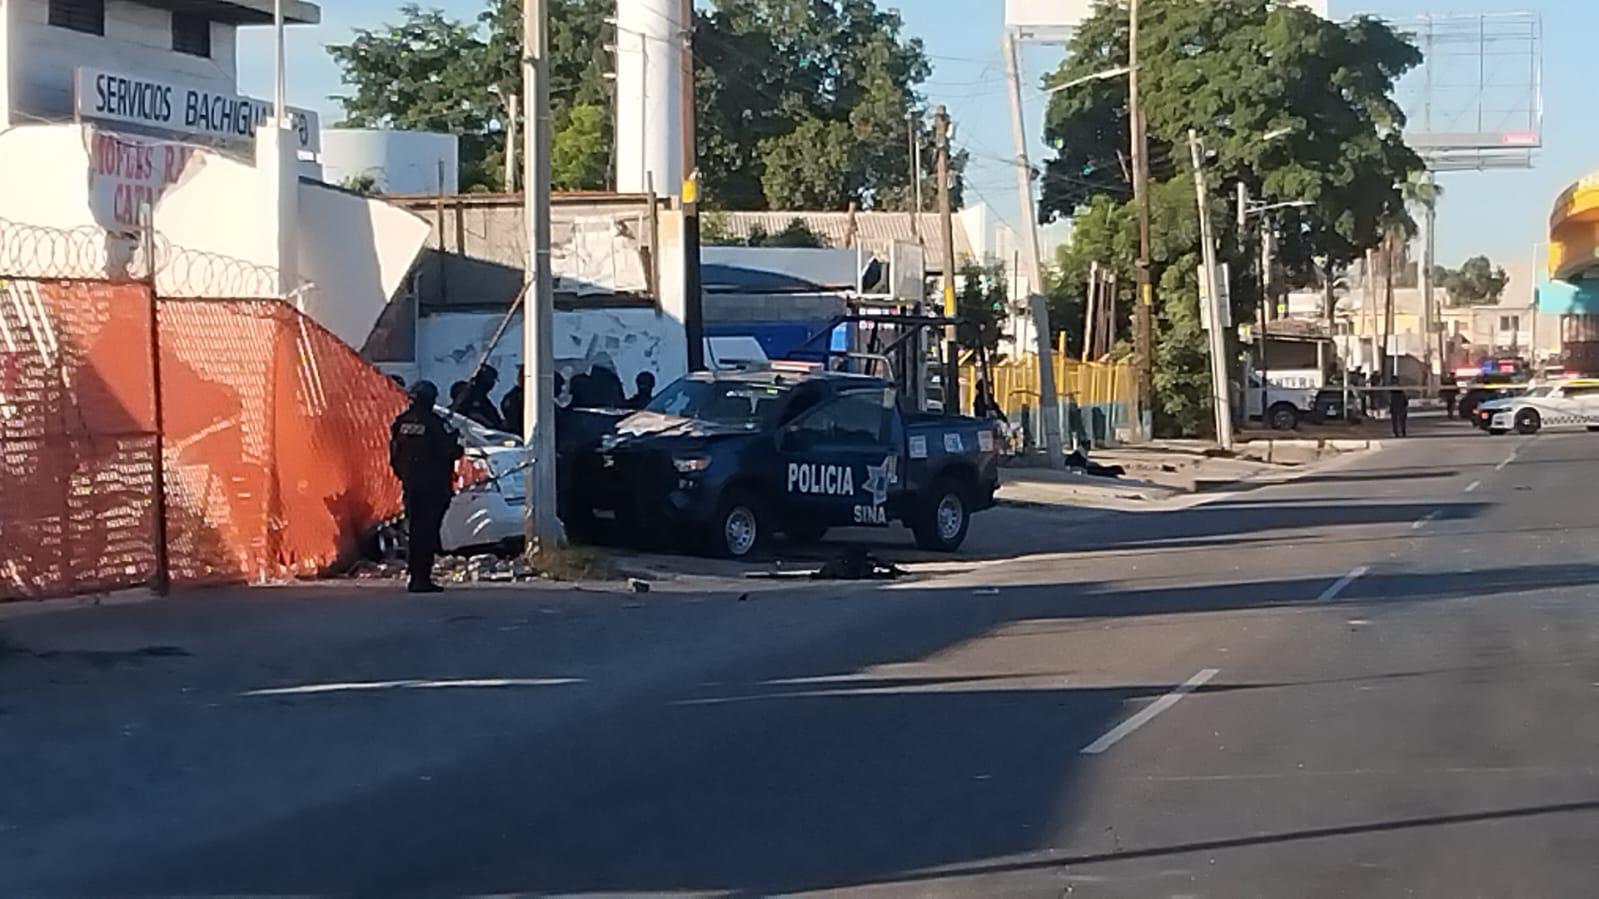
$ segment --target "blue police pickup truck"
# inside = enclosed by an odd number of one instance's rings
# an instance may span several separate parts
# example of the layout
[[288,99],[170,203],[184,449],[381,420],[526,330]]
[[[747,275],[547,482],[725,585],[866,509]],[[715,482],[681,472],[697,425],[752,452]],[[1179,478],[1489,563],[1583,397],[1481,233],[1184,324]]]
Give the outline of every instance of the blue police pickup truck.
[[733,558],[751,557],[777,531],[803,543],[819,540],[832,527],[885,527],[898,520],[910,526],[921,548],[954,552],[965,540],[972,513],[991,507],[998,484],[998,443],[992,422],[967,417],[903,413],[892,385],[879,378],[821,371],[757,370],[692,374],[666,387],[644,410],[631,415],[574,460],[565,506],[568,530],[580,540],[602,530],[623,529],[642,537]]

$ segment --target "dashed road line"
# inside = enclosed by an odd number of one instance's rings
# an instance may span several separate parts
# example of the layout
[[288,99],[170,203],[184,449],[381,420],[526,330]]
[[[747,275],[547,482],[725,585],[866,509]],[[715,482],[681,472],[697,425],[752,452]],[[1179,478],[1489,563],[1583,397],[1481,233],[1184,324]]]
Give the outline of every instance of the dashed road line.
[[1442,513],[1441,510],[1434,510],[1415,522],[1411,526],[1413,530],[1418,530],[1441,517]]
[[1519,448],[1516,450],[1512,450],[1510,454],[1501,462],[1496,467],[1495,471],[1502,471],[1515,461],[1517,459]]
[[1466,487],[1464,492],[1469,494],[1477,491],[1482,486],[1482,482],[1480,481],[1474,481]]
[[1332,584],[1318,596],[1317,602],[1327,602],[1333,600],[1354,582],[1369,572],[1369,568],[1365,566],[1358,566]]
[[1176,704],[1185,696],[1207,683],[1219,673],[1219,669],[1203,669],[1183,683],[1124,721],[1087,746],[1079,751],[1084,755],[1097,755],[1103,753],[1162,713]]

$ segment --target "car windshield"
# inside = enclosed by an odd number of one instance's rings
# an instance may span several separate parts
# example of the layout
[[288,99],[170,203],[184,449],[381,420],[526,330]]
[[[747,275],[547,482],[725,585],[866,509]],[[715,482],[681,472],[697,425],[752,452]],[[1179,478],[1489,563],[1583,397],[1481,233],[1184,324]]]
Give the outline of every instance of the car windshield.
[[789,388],[785,385],[763,384],[735,381],[709,381],[682,379],[670,385],[650,402],[646,409],[655,412],[719,424],[758,430],[775,426]]
[[1528,397],[1543,397],[1551,394],[1553,388],[1548,386],[1532,388],[1524,394]]

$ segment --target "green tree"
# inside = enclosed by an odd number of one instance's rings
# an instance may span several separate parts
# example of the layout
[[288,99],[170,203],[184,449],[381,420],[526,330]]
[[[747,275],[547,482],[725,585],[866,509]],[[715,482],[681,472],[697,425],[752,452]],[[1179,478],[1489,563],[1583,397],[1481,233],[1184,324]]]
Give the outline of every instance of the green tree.
[[562,123],[552,138],[552,181],[557,190],[600,190],[606,187],[610,168],[608,155],[594,150],[606,146],[609,119],[607,111],[602,107],[590,104],[576,104],[567,110]]
[[957,315],[965,321],[957,328],[957,339],[961,347],[969,349],[984,348],[990,355],[997,350],[1009,302],[1009,292],[1003,264],[984,266],[969,262],[959,270],[960,288],[957,294]]
[[[1187,136],[1196,128],[1211,155],[1206,161],[1221,259],[1233,258],[1235,320],[1249,320],[1259,286],[1250,283],[1249,241],[1237,232],[1230,206],[1239,182],[1263,203],[1310,201],[1309,208],[1280,210],[1275,216],[1279,264],[1292,287],[1321,283],[1379,244],[1390,226],[1410,227],[1403,186],[1422,163],[1400,138],[1404,118],[1391,93],[1398,78],[1421,61],[1419,51],[1385,24],[1365,17],[1342,23],[1329,22],[1299,7],[1261,0],[1145,0],[1141,31],[1140,84],[1150,139],[1153,276],[1158,287],[1155,375],[1157,426],[1170,433],[1201,430],[1208,405],[1208,365],[1197,317],[1198,238]],[[1128,112],[1124,82],[1092,80],[1054,94],[1046,116],[1046,140],[1058,149],[1044,174],[1041,214],[1046,219],[1098,214],[1098,228],[1076,228],[1056,303],[1068,308],[1094,259],[1117,270],[1124,284],[1132,284],[1133,238],[1127,158]],[[1067,62],[1046,80],[1053,86],[1127,63],[1128,29],[1125,8],[1105,3],[1076,32]]]
[[[463,190],[503,189],[504,137],[510,98],[521,91],[520,2],[496,0],[472,24],[448,17],[442,11],[406,4],[400,8],[400,22],[373,29],[357,28],[350,43],[327,47],[351,93],[334,97],[344,108],[344,126],[431,130],[454,134],[460,139],[460,183]],[[556,122],[590,127],[595,119],[571,116],[574,108],[584,105],[609,110],[609,91],[604,76],[611,66],[604,46],[614,42],[614,28],[605,21],[614,14],[614,0],[551,0],[551,44],[552,116]],[[608,111],[598,119],[601,139],[587,145],[588,160],[577,163],[569,152],[568,169],[586,175],[609,166],[612,119]],[[589,178],[573,187],[604,187]],[[568,141],[569,151],[584,149],[576,141]]]
[[[705,203],[711,208],[756,209],[801,205],[819,208],[907,208],[912,194],[905,126],[907,113],[926,119],[918,87],[932,72],[919,40],[903,37],[901,17],[869,0],[716,0],[697,12],[695,31],[697,140]],[[473,25],[413,5],[403,6],[399,24],[358,30],[350,43],[328,47],[352,93],[339,97],[349,126],[435,129],[460,135],[463,189],[502,188],[507,98],[521,90],[520,0],[493,0]],[[552,105],[562,187],[603,187],[610,181],[615,130],[608,45],[615,44],[614,0],[551,0]],[[965,155],[953,158],[955,204],[961,203]],[[600,116],[577,111],[584,106],[602,111]],[[930,143],[924,126],[919,137],[924,148]]]
[[[1188,166],[1188,130],[1195,127],[1214,156],[1207,164],[1218,195],[1230,197],[1239,181],[1264,202],[1310,201],[1313,207],[1283,211],[1281,258],[1285,268],[1308,283],[1316,255],[1342,269],[1380,241],[1387,221],[1406,220],[1403,185],[1423,164],[1402,140],[1403,114],[1391,93],[1398,78],[1421,61],[1420,52],[1386,24],[1366,16],[1342,23],[1328,21],[1300,7],[1260,0],[1148,0],[1141,35],[1141,89],[1151,145],[1151,169],[1157,179],[1181,176]],[[1104,79],[1055,93],[1046,116],[1046,138],[1060,149],[1046,171],[1042,211],[1046,217],[1068,216],[1088,197],[1103,194],[1125,199],[1130,192],[1123,173],[1128,119],[1124,84]],[[1126,62],[1127,16],[1113,6],[1101,6],[1074,37],[1070,59],[1049,81],[1057,84]]]
[[376,176],[369,172],[357,173],[343,178],[340,185],[346,189],[367,196],[376,196],[382,193],[379,187]]
[[1494,266],[1488,257],[1479,255],[1469,259],[1458,269],[1449,269],[1441,266],[1434,269],[1434,281],[1448,291],[1451,299],[1457,305],[1481,305],[1498,303],[1509,283],[1509,277],[1503,268]]

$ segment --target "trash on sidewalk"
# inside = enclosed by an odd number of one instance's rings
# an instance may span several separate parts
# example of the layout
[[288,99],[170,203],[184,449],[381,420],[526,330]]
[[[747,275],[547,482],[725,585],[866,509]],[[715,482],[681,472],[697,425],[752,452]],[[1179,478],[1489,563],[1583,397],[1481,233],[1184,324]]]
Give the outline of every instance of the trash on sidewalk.
[[858,580],[887,580],[906,576],[908,572],[893,563],[880,560],[861,547],[851,547],[814,569],[759,572],[749,572],[746,577],[764,579]]

